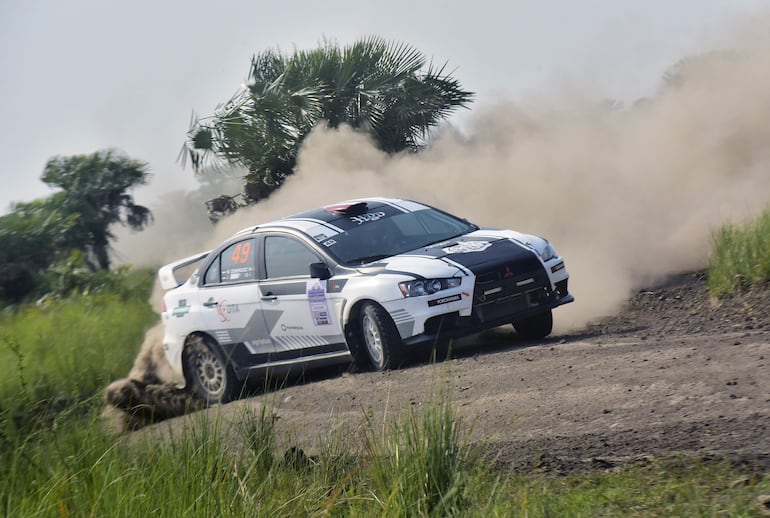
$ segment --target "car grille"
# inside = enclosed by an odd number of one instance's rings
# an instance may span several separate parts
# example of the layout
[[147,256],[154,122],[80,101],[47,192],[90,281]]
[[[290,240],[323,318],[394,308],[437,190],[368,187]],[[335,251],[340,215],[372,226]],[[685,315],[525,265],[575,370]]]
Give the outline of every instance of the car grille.
[[481,323],[497,320],[551,301],[553,296],[548,277],[540,262],[534,258],[530,261],[523,261],[518,264],[503,263],[490,268],[477,274],[474,292],[473,315],[474,319]]

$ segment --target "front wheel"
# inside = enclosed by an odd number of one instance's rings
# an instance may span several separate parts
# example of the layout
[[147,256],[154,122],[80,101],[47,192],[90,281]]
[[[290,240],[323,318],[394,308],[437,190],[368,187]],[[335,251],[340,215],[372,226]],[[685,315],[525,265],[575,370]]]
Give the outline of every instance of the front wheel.
[[201,336],[195,336],[190,338],[186,347],[184,356],[185,366],[185,378],[193,394],[208,404],[225,403],[237,398],[240,385],[231,366],[223,358],[218,348],[208,339]]
[[380,371],[398,367],[400,360],[401,338],[395,325],[387,312],[380,306],[374,303],[366,303],[361,310],[358,323],[359,331],[359,338],[355,347],[354,358],[357,364]]
[[549,335],[552,331],[553,323],[552,310],[526,318],[513,321],[513,325],[518,335],[525,339],[540,339]]

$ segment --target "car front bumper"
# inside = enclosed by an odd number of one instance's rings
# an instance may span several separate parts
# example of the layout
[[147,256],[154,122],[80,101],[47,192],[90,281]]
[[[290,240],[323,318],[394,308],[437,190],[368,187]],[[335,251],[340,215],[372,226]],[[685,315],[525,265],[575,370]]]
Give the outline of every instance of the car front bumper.
[[432,317],[425,321],[422,333],[403,339],[404,345],[413,345],[464,336],[502,325],[511,323],[515,320],[522,319],[551,310],[557,307],[574,301],[574,296],[566,291],[566,282],[563,292],[550,291],[539,294],[526,293],[515,297],[511,299],[480,306],[474,308],[469,316],[462,316],[457,312],[446,313]]
[[472,275],[464,278],[461,288],[426,297],[408,298],[385,303],[385,308],[394,320],[404,344],[409,345],[466,335],[541,313],[574,301],[574,297],[568,291],[568,273],[561,258],[556,257],[546,262],[530,262],[528,268],[514,270],[505,262],[490,265]]

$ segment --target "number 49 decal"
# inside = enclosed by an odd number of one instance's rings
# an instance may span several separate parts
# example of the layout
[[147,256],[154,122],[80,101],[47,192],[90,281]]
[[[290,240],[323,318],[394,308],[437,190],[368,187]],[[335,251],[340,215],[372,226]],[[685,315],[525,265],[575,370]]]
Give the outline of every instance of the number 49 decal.
[[236,245],[234,250],[231,255],[232,262],[235,264],[246,264],[249,260],[252,245],[252,241],[245,241]]

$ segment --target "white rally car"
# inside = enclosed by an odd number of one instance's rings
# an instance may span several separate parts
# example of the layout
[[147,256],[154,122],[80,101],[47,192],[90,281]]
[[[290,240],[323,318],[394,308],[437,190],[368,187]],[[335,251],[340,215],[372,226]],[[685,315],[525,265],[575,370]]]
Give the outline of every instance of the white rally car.
[[[238,395],[239,388],[250,374],[295,366],[354,360],[359,366],[382,370],[397,366],[402,352],[416,344],[469,334],[510,322],[524,338],[543,338],[552,331],[552,309],[575,300],[567,289],[568,275],[564,262],[545,239],[509,230],[481,229],[465,220],[420,203],[397,199],[373,198],[352,200],[243,229],[215,249],[161,267],[159,277],[165,292],[162,313],[165,330],[163,344],[167,357],[197,396],[211,403],[230,400]],[[175,274],[200,262],[193,275],[180,284]]]

